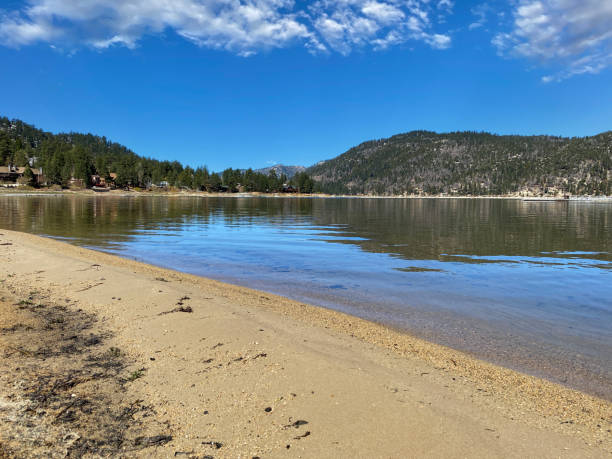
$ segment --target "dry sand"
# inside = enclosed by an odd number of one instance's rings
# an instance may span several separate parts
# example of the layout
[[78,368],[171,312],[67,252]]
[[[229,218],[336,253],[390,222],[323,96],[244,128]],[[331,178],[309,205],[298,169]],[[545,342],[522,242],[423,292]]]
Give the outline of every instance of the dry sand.
[[367,321],[262,292],[163,269],[23,233],[0,230],[0,366],[0,455],[88,455],[187,457],[608,457],[612,454],[612,403],[561,386],[480,361],[463,353],[432,344]]

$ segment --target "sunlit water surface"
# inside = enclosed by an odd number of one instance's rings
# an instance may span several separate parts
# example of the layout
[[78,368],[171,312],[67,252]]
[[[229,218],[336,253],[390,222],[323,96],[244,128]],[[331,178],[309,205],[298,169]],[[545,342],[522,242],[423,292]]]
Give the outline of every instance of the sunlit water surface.
[[479,357],[612,399],[612,204],[603,202],[532,202],[485,199],[345,199],[160,197],[66,196],[34,196],[0,195],[0,227],[39,234],[165,267],[268,291],[390,325],[430,340],[469,352]]

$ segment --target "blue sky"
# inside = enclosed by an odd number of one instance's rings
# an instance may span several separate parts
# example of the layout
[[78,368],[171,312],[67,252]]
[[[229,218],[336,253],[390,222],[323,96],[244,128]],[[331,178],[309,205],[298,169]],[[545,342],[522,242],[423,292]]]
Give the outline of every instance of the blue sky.
[[363,141],[417,129],[439,131],[470,130],[506,133],[584,136],[612,129],[612,2],[608,0],[518,0],[514,1],[386,0],[295,1],[287,0],[35,0],[28,2],[5,0],[0,5],[0,114],[30,122],[46,130],[92,132],[124,144],[139,154],[218,169],[229,167],[261,167],[277,162],[308,165],[337,155]]

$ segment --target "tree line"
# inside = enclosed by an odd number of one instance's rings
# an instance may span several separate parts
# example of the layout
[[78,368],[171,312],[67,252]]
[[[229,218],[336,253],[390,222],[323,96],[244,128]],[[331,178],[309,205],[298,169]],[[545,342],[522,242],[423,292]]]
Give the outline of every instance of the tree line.
[[274,170],[267,174],[262,174],[251,169],[243,170],[229,168],[219,173],[209,171],[206,166],[194,168],[184,165],[177,161],[163,161],[140,156],[124,146],[102,137],[90,134],[68,133],[54,134],[40,130],[19,120],[13,120],[3,117],[0,121],[0,165],[29,166],[42,168],[48,184],[53,185],[68,186],[72,179],[80,180],[86,186],[90,186],[92,176],[97,175],[104,177],[107,181],[111,180],[111,173],[116,174],[113,181],[119,187],[134,187],[147,188],[153,185],[165,185],[192,190],[215,191],[279,192],[293,190],[303,193],[312,193],[315,185],[307,173],[299,173],[290,179],[283,175],[277,176]]

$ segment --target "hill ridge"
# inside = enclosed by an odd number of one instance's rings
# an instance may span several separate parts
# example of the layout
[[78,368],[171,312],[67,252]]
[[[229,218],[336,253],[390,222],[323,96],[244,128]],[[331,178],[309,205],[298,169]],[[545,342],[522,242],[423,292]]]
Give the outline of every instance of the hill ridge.
[[537,194],[612,194],[612,130],[585,137],[568,137],[545,135],[523,136],[470,131],[458,131],[443,133],[421,130],[415,130],[385,138],[365,141],[336,157],[311,166],[307,171],[318,184],[321,190],[332,194],[419,195],[453,194],[460,195],[500,195],[516,193]]

